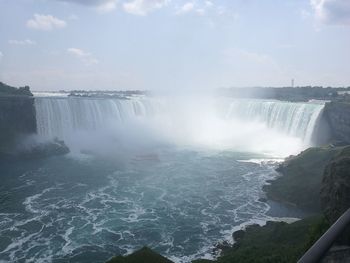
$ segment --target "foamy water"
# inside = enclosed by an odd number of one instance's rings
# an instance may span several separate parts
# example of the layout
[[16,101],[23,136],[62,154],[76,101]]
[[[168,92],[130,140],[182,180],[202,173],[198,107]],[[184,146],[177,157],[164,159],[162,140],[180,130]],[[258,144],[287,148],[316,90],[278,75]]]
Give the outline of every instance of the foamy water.
[[290,103],[274,101],[242,100],[216,100],[204,98],[172,100],[161,98],[136,97],[129,100],[86,98],[72,98],[42,94],[35,98],[39,139],[59,138],[64,139],[72,151],[69,155],[40,160],[0,164],[1,183],[0,188],[0,261],[53,262],[104,262],[114,255],[127,254],[146,245],[177,262],[184,263],[199,258],[213,258],[218,255],[213,252],[216,244],[225,240],[232,243],[232,232],[252,223],[264,224],[268,220],[287,220],[270,216],[268,203],[260,201],[263,196],[262,186],[276,176],[275,165],[289,154],[296,153],[309,145],[312,132],[323,105],[310,103]]
[[[158,160],[139,160],[131,159],[126,163],[102,160],[80,160],[64,157],[54,158],[39,164],[27,163],[19,173],[6,178],[2,187],[16,200],[6,205],[3,189],[1,193],[2,206],[0,212],[0,258],[9,261],[19,261],[23,259],[31,259],[36,262],[58,262],[68,259],[72,262],[103,262],[112,256],[118,254],[125,254],[146,245],[178,262],[188,262],[198,257],[214,258],[213,249],[216,243],[225,240],[232,242],[232,231],[249,223],[263,222],[272,218],[266,214],[270,206],[258,200],[263,194],[261,187],[268,180],[276,175],[271,165],[235,161],[241,157],[248,157],[226,152],[201,153],[194,151],[168,149],[157,153]],[[9,165],[1,168],[3,172],[16,170]],[[6,212],[11,205],[13,212]]]

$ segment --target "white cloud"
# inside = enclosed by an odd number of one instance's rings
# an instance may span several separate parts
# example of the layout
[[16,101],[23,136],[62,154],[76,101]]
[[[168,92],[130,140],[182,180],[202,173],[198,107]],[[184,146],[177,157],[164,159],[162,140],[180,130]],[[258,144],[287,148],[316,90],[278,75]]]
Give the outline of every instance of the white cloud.
[[98,60],[93,57],[91,53],[89,53],[77,48],[68,48],[67,51],[70,54],[81,60],[84,64],[89,65],[97,64],[98,62]]
[[205,5],[208,7],[210,7],[214,5],[211,1],[205,1]]
[[106,1],[103,3],[98,5],[97,10],[98,8],[98,11],[105,13],[105,12],[109,12],[113,10],[117,7],[117,2],[119,1],[115,0],[109,0],[111,1]]
[[133,0],[123,4],[123,7],[126,12],[131,14],[144,16],[148,14],[150,12],[163,7],[168,4],[171,0]]
[[350,0],[310,0],[311,7],[313,8],[316,21],[325,24],[346,25],[350,25]]
[[3,54],[0,50],[0,62],[2,58],[3,56]]
[[184,14],[190,12],[194,10],[195,4],[192,2],[188,2],[186,3],[178,10],[177,14]]
[[108,12],[114,10],[117,6],[118,0],[56,0],[62,2],[63,2],[80,4],[88,6],[96,7],[98,11],[104,12]]
[[59,29],[63,28],[67,26],[67,23],[63,20],[57,18],[51,15],[46,15],[34,14],[34,18],[27,21],[26,25],[29,28],[37,30],[50,31],[54,29]]
[[182,6],[177,9],[176,14],[177,15],[182,15],[190,13],[194,13],[202,16],[208,13],[210,10],[214,11],[216,10],[218,14],[220,13],[219,10],[220,12],[219,8],[214,6],[213,2],[209,1],[199,1],[201,2],[195,1],[187,1],[189,2],[185,2]]
[[24,39],[26,40],[9,40],[8,43],[12,45],[36,45],[36,42],[32,40],[28,39]]

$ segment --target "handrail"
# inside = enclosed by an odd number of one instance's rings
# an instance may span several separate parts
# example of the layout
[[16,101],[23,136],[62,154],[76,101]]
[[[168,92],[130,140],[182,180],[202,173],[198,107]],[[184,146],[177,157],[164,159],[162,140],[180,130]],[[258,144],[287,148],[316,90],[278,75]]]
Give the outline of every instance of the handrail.
[[344,212],[342,216],[325,232],[307,252],[299,259],[298,263],[315,263],[320,261],[325,255],[339,236],[350,223],[350,208],[345,212]]

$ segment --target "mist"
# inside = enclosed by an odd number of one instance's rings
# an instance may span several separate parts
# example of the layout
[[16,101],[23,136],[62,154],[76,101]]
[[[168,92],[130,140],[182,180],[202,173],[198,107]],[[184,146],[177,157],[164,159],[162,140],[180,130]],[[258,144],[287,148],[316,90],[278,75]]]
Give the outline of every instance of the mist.
[[307,133],[312,133],[313,123],[322,106],[318,105],[287,104],[282,102],[260,102],[253,100],[245,100],[225,98],[210,94],[182,93],[170,93],[158,95],[135,97],[125,100],[86,98],[38,98],[36,102],[39,134],[45,137],[57,137],[64,140],[74,154],[86,153],[112,156],[130,156],[151,154],[163,147],[195,148],[209,151],[213,150],[217,151],[230,150],[242,152],[255,152],[275,157],[283,157],[294,153],[306,147],[311,143]]

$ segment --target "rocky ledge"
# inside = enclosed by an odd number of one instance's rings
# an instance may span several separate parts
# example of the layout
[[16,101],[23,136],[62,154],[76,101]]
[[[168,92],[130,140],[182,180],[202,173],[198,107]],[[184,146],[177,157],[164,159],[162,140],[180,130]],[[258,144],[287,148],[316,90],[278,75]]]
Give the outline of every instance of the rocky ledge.
[[0,152],[7,152],[13,148],[17,141],[19,137],[31,134],[35,134],[37,130],[36,123],[36,116],[34,104],[34,99],[28,87],[18,88],[12,87],[0,82],[0,148]]
[[0,153],[0,162],[4,162],[22,160],[27,160],[47,158],[53,156],[66,154],[70,152],[69,148],[65,145],[64,141],[59,140],[55,139],[53,141],[39,142],[33,142],[29,144],[22,144],[21,143],[19,147],[15,147],[12,151],[8,152],[4,152]]
[[326,166],[333,158],[341,153],[345,149],[350,149],[350,147],[340,147],[326,146],[324,147],[316,147],[308,149],[295,156],[291,156],[284,161],[277,169],[280,175],[277,179],[269,182],[269,185],[264,186],[264,189],[268,198],[272,200],[295,206],[307,212],[314,213],[321,213],[320,197],[320,193],[322,186],[322,182]]

